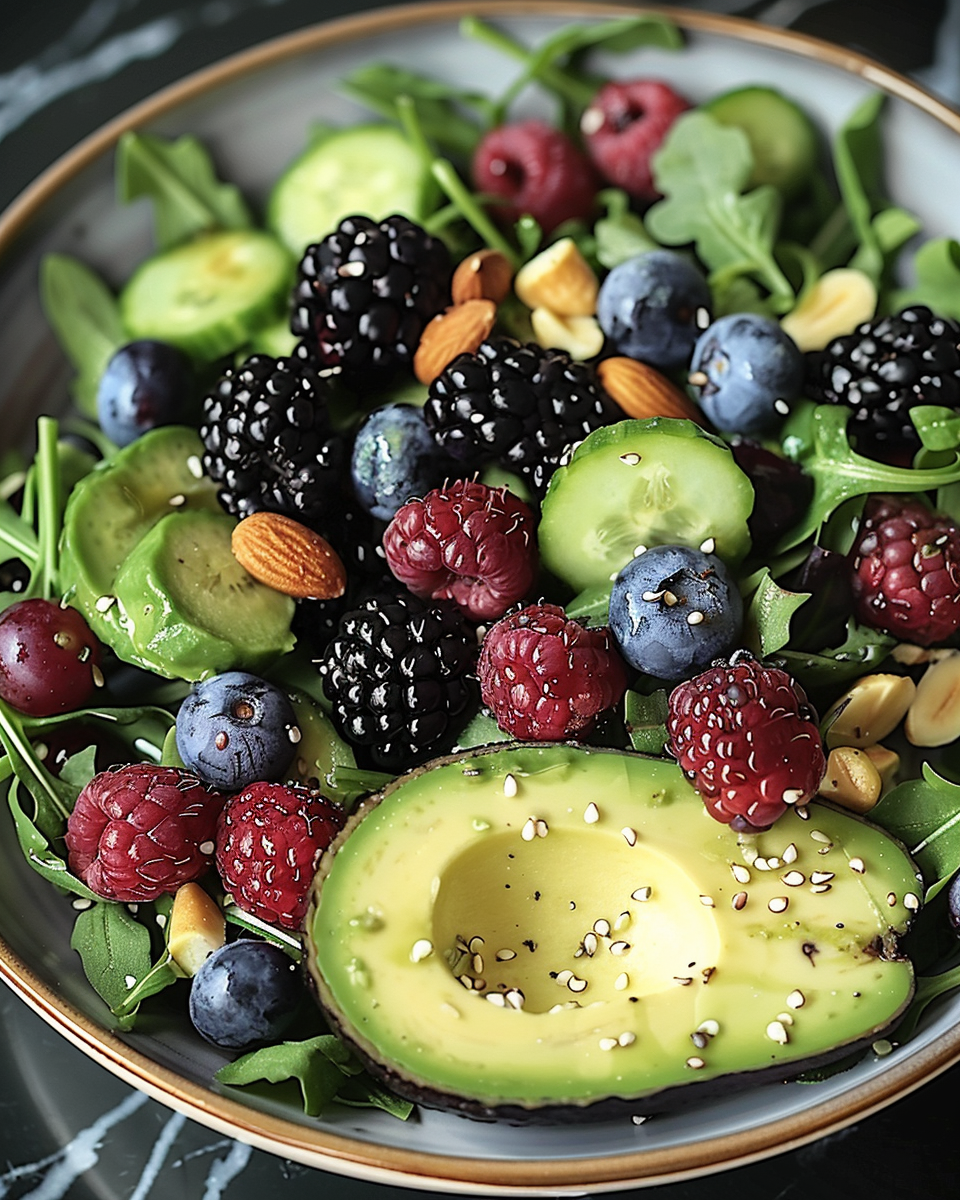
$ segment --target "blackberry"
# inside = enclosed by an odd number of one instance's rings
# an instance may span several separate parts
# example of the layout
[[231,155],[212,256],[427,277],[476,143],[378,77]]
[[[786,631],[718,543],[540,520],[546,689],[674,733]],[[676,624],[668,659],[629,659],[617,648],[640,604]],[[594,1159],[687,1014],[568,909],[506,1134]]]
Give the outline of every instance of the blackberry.
[[322,366],[339,367],[346,381],[355,384],[372,375],[384,376],[410,364],[425,325],[450,303],[451,260],[445,245],[405,217],[394,215],[378,223],[363,216],[346,217],[324,240],[308,246],[300,262],[293,297],[291,329]]
[[472,712],[476,689],[473,671],[477,653],[476,636],[454,606],[432,605],[409,594],[373,596],[341,618],[338,630],[319,666],[325,694],[332,703],[332,716],[340,732],[357,747],[365,749],[372,764],[394,772],[414,765],[438,750],[446,739],[455,735]]
[[200,435],[205,447],[203,469],[220,486],[219,501],[228,512],[242,518],[259,509],[284,513],[312,525],[323,515],[329,497],[339,484],[346,455],[341,438],[332,429],[327,410],[327,383],[310,363],[301,358],[278,358],[260,354],[248,358],[237,368],[228,368],[204,401]]
[[435,438],[454,459],[474,465],[495,462],[523,477],[540,497],[567,448],[597,428],[617,421],[622,415],[600,385],[592,368],[574,361],[566,352],[518,342],[507,337],[483,341],[477,352],[458,355],[432,383],[423,413]]
[[849,431],[859,453],[888,462],[908,463],[921,444],[908,412],[913,406],[927,404],[954,408],[960,406],[960,325],[949,319],[936,316],[926,307],[918,305],[859,326],[853,333],[833,339],[824,350],[806,353],[806,394],[817,402],[844,404],[853,411]]

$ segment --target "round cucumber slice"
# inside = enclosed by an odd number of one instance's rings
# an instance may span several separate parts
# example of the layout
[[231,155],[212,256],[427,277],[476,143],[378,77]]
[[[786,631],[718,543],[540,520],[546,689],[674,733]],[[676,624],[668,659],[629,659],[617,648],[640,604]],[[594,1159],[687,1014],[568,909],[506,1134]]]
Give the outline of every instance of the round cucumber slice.
[[268,203],[267,224],[295,255],[300,256],[308,245],[325,237],[348,215],[364,215],[377,221],[396,213],[421,221],[431,178],[423,159],[398,128],[375,124],[355,127],[333,135],[304,152],[276,182]]
[[715,553],[730,565],[739,562],[751,548],[747,522],[754,503],[754,489],[725,443],[686,420],[665,418],[627,420],[596,430],[578,447],[569,463],[555,471],[543,501],[538,541],[543,565],[575,589],[606,588],[641,546],[676,544],[698,547],[712,538]]
[[133,338],[149,338],[169,342],[199,360],[210,361],[234,351],[247,342],[255,331],[279,317],[284,309],[291,282],[292,265],[288,251],[275,237],[262,231],[242,230],[208,234],[147,259],[134,273],[119,297],[123,324]]
[[794,102],[775,89],[765,86],[754,85],[734,89],[714,98],[703,109],[722,124],[741,128],[749,140],[754,159],[753,173],[750,180],[751,185],[771,184],[786,195],[794,194],[808,182],[816,164],[819,140],[816,128],[807,114]]

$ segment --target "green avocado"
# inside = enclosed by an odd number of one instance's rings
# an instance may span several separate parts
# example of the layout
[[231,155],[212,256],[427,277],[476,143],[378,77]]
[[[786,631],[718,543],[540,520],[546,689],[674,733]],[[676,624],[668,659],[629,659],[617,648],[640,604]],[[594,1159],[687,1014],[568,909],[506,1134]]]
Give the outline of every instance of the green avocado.
[[309,972],[318,999],[334,1027],[397,1092],[422,1103],[486,1118],[553,1120],[574,1109],[590,1116],[661,1109],[709,1090],[792,1076],[868,1045],[901,1017],[915,989],[913,967],[896,949],[919,902],[918,872],[904,849],[876,826],[820,803],[787,814],[768,831],[746,839],[714,821],[675,763],[620,751],[510,743],[442,759],[395,781],[384,793],[363,803],[320,868],[307,919]]

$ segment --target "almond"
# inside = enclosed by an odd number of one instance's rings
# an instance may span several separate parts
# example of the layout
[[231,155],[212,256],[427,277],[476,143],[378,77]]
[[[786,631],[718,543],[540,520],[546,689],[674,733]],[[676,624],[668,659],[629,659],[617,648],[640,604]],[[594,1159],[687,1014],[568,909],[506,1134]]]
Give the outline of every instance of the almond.
[[456,306],[475,299],[489,300],[497,304],[501,303],[509,293],[513,277],[513,266],[501,251],[487,248],[470,255],[459,263],[454,273],[451,286],[453,302]]
[[544,306],[532,309],[530,316],[531,325],[537,342],[542,348],[558,348],[567,352],[575,361],[584,361],[595,357],[603,348],[604,334],[594,316],[562,316]]
[[253,578],[281,593],[299,599],[331,599],[343,595],[346,584],[345,569],[338,555],[324,538],[294,519],[276,513],[256,512],[240,521],[232,533],[232,548],[234,556]]
[[414,372],[420,383],[429,385],[457,355],[466,352],[474,353],[491,332],[496,321],[497,307],[491,299],[472,299],[448,308],[428,323],[424,330],[413,361]]
[[591,316],[595,313],[599,285],[597,277],[572,238],[563,238],[541,252],[519,269],[515,283],[515,291],[518,298],[531,309],[547,308],[561,317]]
[[198,883],[188,883],[181,886],[175,894],[167,928],[167,943],[170,954],[179,969],[187,976],[195,975],[206,958],[225,943],[225,919],[219,907],[206,891]]
[[651,366],[628,357],[616,356],[604,360],[597,365],[597,373],[602,386],[609,395],[629,417],[640,419],[654,417],[686,418],[706,427],[707,423],[702,412],[677,386]]

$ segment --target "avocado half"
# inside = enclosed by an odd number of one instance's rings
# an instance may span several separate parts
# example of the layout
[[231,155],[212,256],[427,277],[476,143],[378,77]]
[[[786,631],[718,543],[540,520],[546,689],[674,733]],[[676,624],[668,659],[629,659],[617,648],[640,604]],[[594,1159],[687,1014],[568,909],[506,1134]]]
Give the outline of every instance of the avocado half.
[[391,1088],[416,1102],[485,1118],[552,1120],[660,1110],[716,1090],[788,1077],[867,1045],[895,1025],[914,993],[914,971],[896,950],[922,895],[917,870],[904,848],[876,826],[823,804],[787,813],[771,830],[745,839],[713,820],[676,763],[631,753],[565,745],[495,745],[437,761],[401,778],[359,807],[315,879],[307,921],[308,967],[315,992],[332,1025]]

